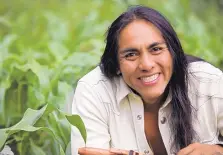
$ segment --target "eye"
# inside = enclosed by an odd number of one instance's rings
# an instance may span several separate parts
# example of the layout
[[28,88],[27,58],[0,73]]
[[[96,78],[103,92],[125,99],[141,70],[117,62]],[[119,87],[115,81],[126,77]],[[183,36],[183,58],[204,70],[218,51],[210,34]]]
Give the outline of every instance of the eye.
[[129,53],[125,55],[126,58],[135,56],[137,54],[133,53]]
[[129,52],[127,53],[126,53],[124,57],[125,57],[126,60],[135,60],[136,59],[138,55],[137,52]]
[[155,46],[157,47],[153,47],[151,50],[155,52],[163,50],[163,47]]
[[163,46],[154,46],[156,47],[152,47],[149,51],[150,52],[153,54],[159,54],[167,48]]

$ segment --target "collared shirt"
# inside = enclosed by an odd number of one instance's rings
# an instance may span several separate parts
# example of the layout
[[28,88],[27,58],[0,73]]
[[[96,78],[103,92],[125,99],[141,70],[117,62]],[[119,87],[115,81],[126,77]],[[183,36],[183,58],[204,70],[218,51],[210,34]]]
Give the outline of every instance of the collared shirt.
[[[79,80],[75,93],[72,106],[72,113],[80,115],[86,125],[87,135],[87,143],[85,144],[78,131],[74,126],[72,129],[72,153],[73,155],[77,154],[77,148],[85,146],[100,148],[117,148],[142,152],[146,154],[153,155],[152,149],[147,141],[144,128],[144,108],[142,99],[137,95],[133,93],[123,80],[122,76],[112,79],[108,79],[101,71],[99,67],[97,67]],[[189,76],[189,90],[188,94],[192,105],[196,112],[196,117],[193,121],[193,125],[199,140],[195,142],[206,144],[223,144],[221,140],[221,135],[223,135],[223,73],[221,71],[210,64],[205,62],[194,62],[189,64],[188,70]],[[168,154],[173,154],[171,148],[170,114],[171,94],[169,94],[165,102],[159,110],[158,117],[158,123],[163,142]]]

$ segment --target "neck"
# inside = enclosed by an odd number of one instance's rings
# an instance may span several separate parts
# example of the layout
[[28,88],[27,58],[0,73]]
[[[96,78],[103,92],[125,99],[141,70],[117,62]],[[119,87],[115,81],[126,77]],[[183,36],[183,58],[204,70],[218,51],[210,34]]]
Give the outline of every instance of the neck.
[[153,112],[157,113],[159,110],[161,106],[162,106],[166,99],[168,95],[168,94],[166,91],[164,94],[154,101],[153,102],[149,101],[151,102],[145,102],[147,101],[143,100],[144,106],[144,111],[147,112]]
[[159,99],[151,103],[150,101],[150,103],[143,101],[144,105],[144,111],[147,112],[155,112],[155,113],[159,111],[159,109],[162,104],[161,103],[161,99]]

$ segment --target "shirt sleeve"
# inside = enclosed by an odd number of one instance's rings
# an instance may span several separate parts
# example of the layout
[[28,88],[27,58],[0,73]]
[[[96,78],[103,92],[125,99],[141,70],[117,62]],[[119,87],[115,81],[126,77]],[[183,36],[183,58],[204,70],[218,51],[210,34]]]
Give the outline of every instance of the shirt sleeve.
[[221,142],[222,145],[223,143],[223,73],[221,76],[219,87],[220,86],[219,94],[220,93],[218,104],[217,111],[218,109],[218,128],[220,133],[219,138],[219,139]]
[[96,90],[95,89],[94,85],[92,86],[89,85],[84,82],[79,82],[75,91],[75,92],[72,105],[72,113],[74,114],[78,114],[82,119],[85,125],[87,132],[87,141],[85,146],[83,139],[80,134],[76,127],[72,127],[71,137],[71,141],[72,155],[78,154],[77,153],[77,148],[84,147],[82,146],[101,148],[105,148],[105,149],[110,147],[110,136],[108,128],[108,114],[106,110],[105,106]]

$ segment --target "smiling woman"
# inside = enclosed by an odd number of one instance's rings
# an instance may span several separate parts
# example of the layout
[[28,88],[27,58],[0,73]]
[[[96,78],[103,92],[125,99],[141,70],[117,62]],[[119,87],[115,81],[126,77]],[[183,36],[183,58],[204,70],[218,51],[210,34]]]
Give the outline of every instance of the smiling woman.
[[150,23],[144,20],[136,20],[126,26],[120,33],[118,44],[119,46],[118,54],[119,60],[119,65],[122,76],[127,85],[137,92],[142,98],[144,103],[147,105],[156,106],[158,110],[160,106],[160,102],[159,102],[163,95],[166,87],[171,77],[172,73],[173,64],[172,63],[172,58],[170,53],[160,31],[154,26]]
[[[102,54],[100,65],[79,80],[74,96],[72,112],[81,116],[86,125],[87,133],[87,142],[85,146],[81,140],[78,141],[79,134],[74,127],[72,133],[73,145],[72,143],[73,154],[77,153],[78,147],[80,155],[106,154],[104,155],[125,154],[153,154],[157,155],[176,154],[181,155],[188,154],[192,155],[203,154],[211,155],[217,153],[223,153],[223,149],[218,145],[223,143],[220,139],[223,134],[223,73],[212,65],[200,59],[185,55],[180,42],[175,32],[170,24],[160,13],[153,9],[142,6],[134,6],[123,13],[112,23],[107,32],[106,45],[103,55]],[[112,152],[111,148],[117,148],[118,150]]]

